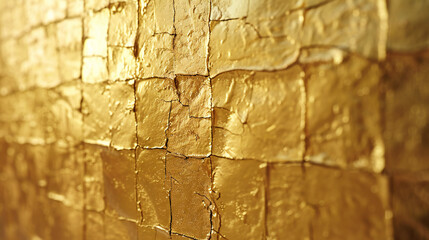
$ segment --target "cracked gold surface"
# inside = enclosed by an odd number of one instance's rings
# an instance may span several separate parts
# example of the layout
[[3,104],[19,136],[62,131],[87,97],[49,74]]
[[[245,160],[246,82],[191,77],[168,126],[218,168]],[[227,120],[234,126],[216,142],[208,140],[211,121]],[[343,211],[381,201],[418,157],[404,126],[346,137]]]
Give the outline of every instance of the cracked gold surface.
[[0,4],[0,239],[86,240],[205,239],[285,239],[325,240],[360,239],[388,240],[429,239],[428,177],[429,173],[429,85],[426,79],[429,71],[428,36],[428,1],[386,0],[33,0],[2,0]]
[[304,74],[299,66],[295,66],[287,70],[274,72],[229,72],[218,76],[212,79],[213,95],[213,154],[219,156],[235,159],[257,159],[263,161],[274,161],[278,162],[291,161],[301,161],[304,150],[304,107],[305,95],[303,78]]

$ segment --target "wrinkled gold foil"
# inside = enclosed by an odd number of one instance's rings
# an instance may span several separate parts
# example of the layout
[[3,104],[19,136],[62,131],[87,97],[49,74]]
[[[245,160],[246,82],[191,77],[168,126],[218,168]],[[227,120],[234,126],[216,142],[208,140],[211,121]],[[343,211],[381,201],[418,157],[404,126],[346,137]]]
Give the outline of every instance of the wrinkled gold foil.
[[429,52],[429,1],[385,0],[189,0],[2,0],[0,6],[0,239],[72,240],[217,239],[389,240],[429,239],[429,160]]

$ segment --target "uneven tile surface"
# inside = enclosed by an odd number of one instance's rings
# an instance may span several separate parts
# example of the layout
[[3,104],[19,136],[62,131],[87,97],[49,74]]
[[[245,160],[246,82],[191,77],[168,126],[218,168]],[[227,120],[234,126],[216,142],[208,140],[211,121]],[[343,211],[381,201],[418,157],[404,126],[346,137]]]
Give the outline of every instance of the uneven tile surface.
[[427,79],[429,68],[429,2],[421,0],[75,0],[1,0],[0,5],[0,239],[75,240],[217,239],[318,240],[390,240],[429,239],[429,159],[429,83]]

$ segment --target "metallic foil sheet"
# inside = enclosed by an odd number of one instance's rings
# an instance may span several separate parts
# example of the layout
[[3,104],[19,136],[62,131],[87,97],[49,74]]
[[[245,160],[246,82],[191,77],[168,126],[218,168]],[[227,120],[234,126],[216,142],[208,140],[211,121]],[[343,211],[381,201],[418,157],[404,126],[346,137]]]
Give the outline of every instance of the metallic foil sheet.
[[399,0],[106,0],[2,0],[0,4],[0,239],[67,240],[223,239],[384,240],[429,239],[429,85],[427,78],[429,71],[429,1]]

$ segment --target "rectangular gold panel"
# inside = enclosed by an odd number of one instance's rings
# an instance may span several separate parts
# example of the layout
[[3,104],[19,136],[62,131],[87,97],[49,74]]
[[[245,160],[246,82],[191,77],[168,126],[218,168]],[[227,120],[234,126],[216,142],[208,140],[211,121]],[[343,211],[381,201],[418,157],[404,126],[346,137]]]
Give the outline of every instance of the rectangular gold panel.
[[262,239],[265,235],[265,227],[266,197],[265,193],[266,179],[266,164],[253,160],[237,160],[237,161],[216,157],[212,157],[213,177],[213,191],[214,203],[217,211],[214,217],[214,228],[219,235],[220,239],[252,239],[250,238]]
[[340,64],[331,63],[310,65],[305,69],[307,82],[308,103],[307,116],[308,129],[309,135],[307,139],[308,143],[306,155],[306,160],[322,164],[352,168],[362,168],[377,172],[381,172],[384,168],[384,144],[382,138],[380,121],[382,117],[379,88],[381,75],[381,71],[378,65],[362,58],[352,56],[347,58]]
[[213,90],[213,155],[236,159],[254,159],[279,162],[290,161],[301,161],[304,153],[304,129],[305,97],[303,76],[304,72],[297,66],[287,70],[276,72],[252,72],[244,71],[230,72],[219,75],[212,80]]
[[211,186],[211,170],[210,159],[198,159],[177,157],[168,153],[166,157],[166,168],[167,180],[170,185],[169,195],[171,206],[171,231],[195,238],[200,239],[205,239],[210,235],[211,229],[211,202],[209,190]]

